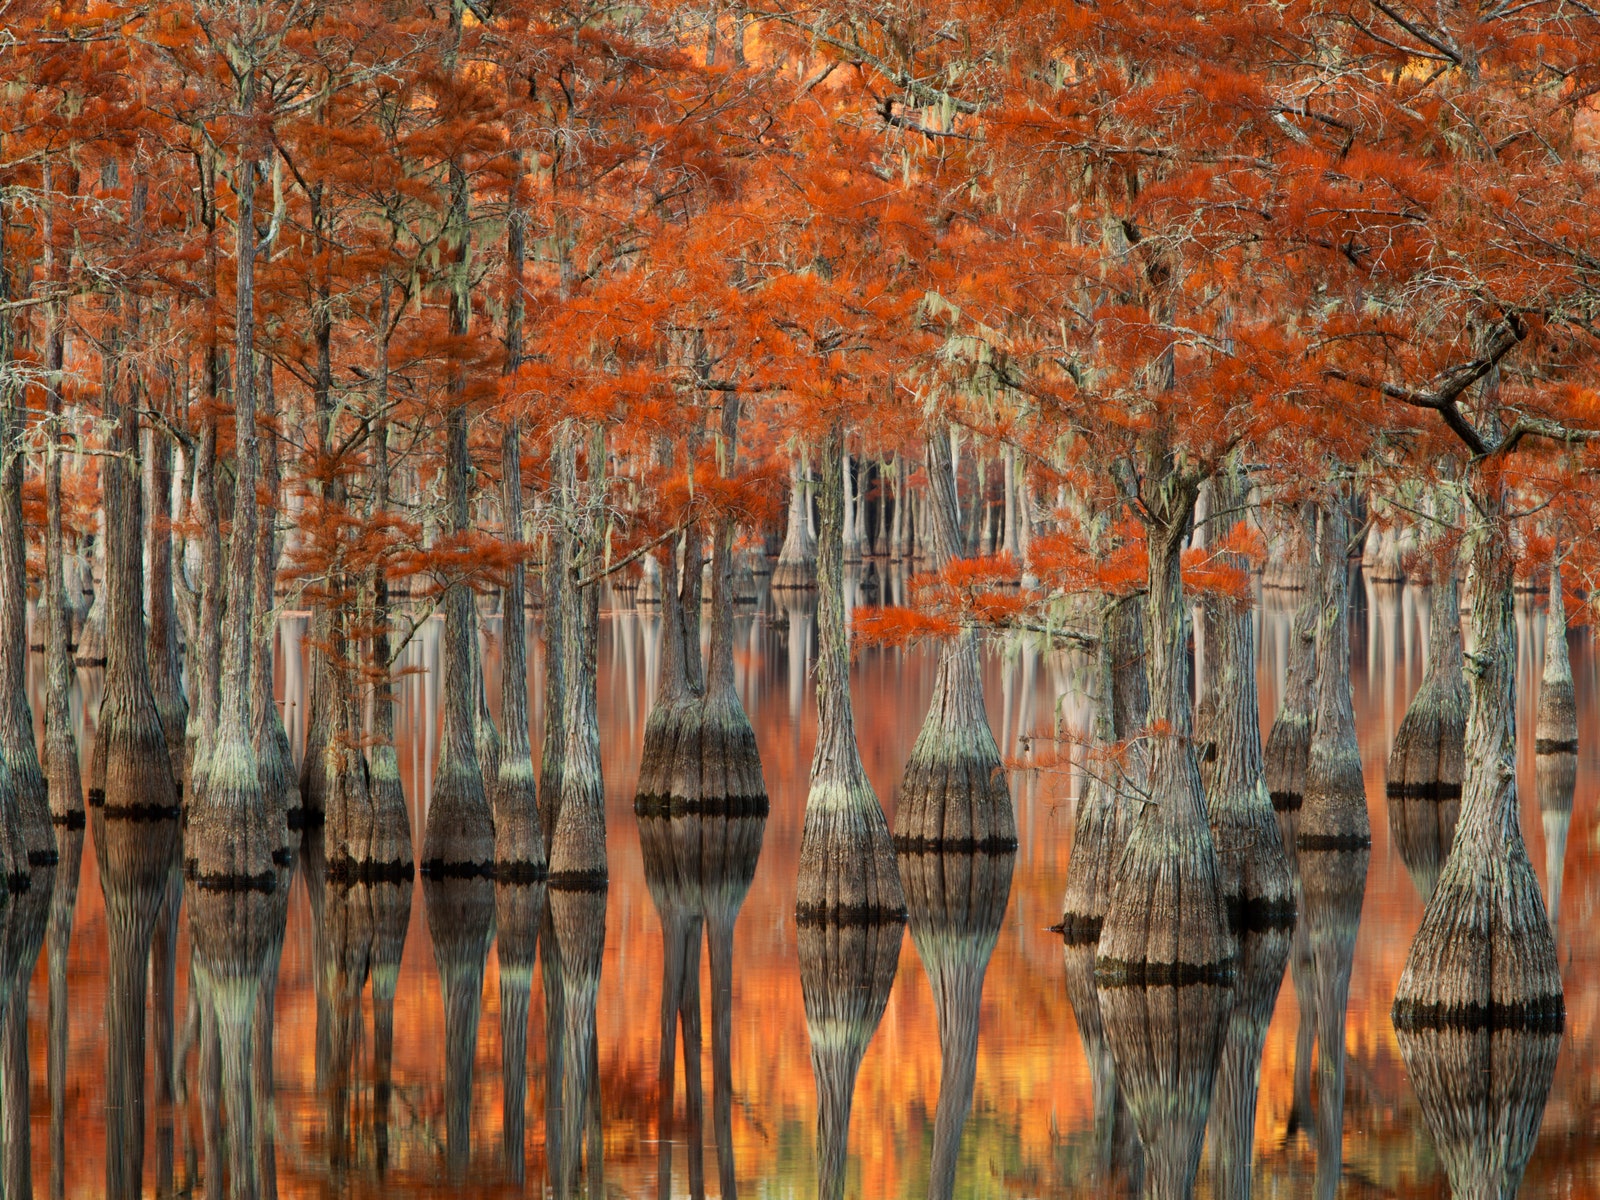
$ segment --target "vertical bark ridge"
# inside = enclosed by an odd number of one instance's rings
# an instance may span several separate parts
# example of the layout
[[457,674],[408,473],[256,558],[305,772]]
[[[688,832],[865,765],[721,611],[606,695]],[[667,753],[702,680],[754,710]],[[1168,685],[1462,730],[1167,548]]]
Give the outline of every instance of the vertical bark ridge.
[[1319,595],[1311,565],[1314,554],[1316,514],[1310,502],[1301,505],[1300,523],[1288,552],[1295,560],[1304,562],[1307,583],[1291,623],[1286,687],[1265,746],[1264,778],[1275,810],[1278,814],[1285,847],[1293,867],[1294,841],[1304,794],[1305,773],[1309,756],[1312,713],[1316,692],[1316,644]]
[[[791,464],[791,484],[785,536],[769,586],[779,589],[807,589],[818,586],[818,546],[810,528],[811,481],[806,478],[806,468],[801,460]],[[842,479],[834,481],[842,486]],[[829,468],[824,464],[824,475]]]
[[843,596],[842,485],[837,467],[843,436],[837,424],[827,439],[822,456],[821,513],[818,561],[819,617],[819,650],[816,671],[818,729],[807,797],[800,860],[796,917],[802,924],[814,921],[902,921],[906,908],[887,822],[863,767],[856,738],[849,680],[849,634]]
[[449,1178],[459,1184],[465,1180],[470,1160],[470,1133],[472,1081],[485,966],[494,931],[495,903],[493,882],[481,877],[425,878],[423,888],[428,927],[443,997],[445,1016],[445,1099],[446,1159]]
[[[502,603],[501,715],[504,732],[498,776],[495,820],[497,877],[508,878],[512,875],[531,881],[546,874],[547,864],[529,729],[525,600],[525,567],[520,557],[510,566]],[[522,515],[521,441],[519,424],[512,419],[504,430],[502,444],[502,479],[505,538],[517,554],[523,540]]]
[[1536,752],[1540,754],[1575,753],[1578,747],[1578,728],[1575,692],[1567,642],[1567,628],[1559,552],[1552,559],[1549,575],[1550,580],[1543,668],[1539,692],[1536,729]]
[[511,880],[498,875],[495,886],[496,951],[499,981],[503,1095],[502,1143],[507,1170],[514,1183],[524,1181],[526,1153],[525,1134],[527,1072],[527,1036],[531,992],[541,927],[547,911],[547,889],[542,881]]

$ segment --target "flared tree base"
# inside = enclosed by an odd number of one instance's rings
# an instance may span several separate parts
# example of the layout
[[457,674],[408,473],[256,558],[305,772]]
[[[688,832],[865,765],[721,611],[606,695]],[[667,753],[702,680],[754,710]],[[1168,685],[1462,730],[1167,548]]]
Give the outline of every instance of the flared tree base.
[[892,839],[875,795],[864,779],[852,784],[814,780],[806,804],[799,874],[796,918],[801,924],[868,925],[905,920],[906,906]]
[[[894,845],[901,853],[1002,853],[1017,849],[1015,814],[1003,767],[986,726],[976,737],[950,739],[932,753],[914,753],[907,765],[897,793]],[[973,743],[964,753],[961,743]],[[921,738],[916,751],[925,750]]]
[[482,778],[477,770],[440,763],[434,782],[434,793],[429,810],[420,873],[432,879],[492,877],[495,860],[495,828]]
[[791,560],[779,559],[773,569],[769,586],[776,590],[815,590],[818,582],[817,565],[816,560]]

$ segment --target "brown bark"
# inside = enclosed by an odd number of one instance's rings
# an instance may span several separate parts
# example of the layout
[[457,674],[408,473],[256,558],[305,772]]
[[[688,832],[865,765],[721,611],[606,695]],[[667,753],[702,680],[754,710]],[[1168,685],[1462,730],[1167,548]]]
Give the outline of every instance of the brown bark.
[[1357,743],[1351,689],[1348,617],[1349,606],[1346,510],[1342,496],[1337,495],[1321,510],[1316,560],[1320,579],[1315,701],[1302,804],[1296,834],[1296,853],[1302,859],[1307,850],[1344,850],[1370,847],[1370,827],[1359,747]]
[[[502,602],[501,715],[505,730],[498,773],[495,821],[497,878],[506,879],[513,875],[530,881],[545,876],[547,863],[529,731],[525,597],[525,567],[519,558],[510,568]],[[508,421],[502,439],[502,479],[505,538],[514,549],[522,544],[521,440],[517,421]],[[514,261],[520,261],[520,237]],[[520,334],[520,319],[512,325]],[[520,315],[520,292],[515,307]]]
[[1578,726],[1575,693],[1567,642],[1567,625],[1559,554],[1559,550],[1551,562],[1544,662],[1539,692],[1536,731],[1536,753],[1575,753],[1578,747]]
[[[845,1190],[850,1117],[857,1074],[867,1048],[882,1019],[895,978],[904,928],[899,922],[866,924],[802,923],[798,935],[801,985],[818,1100],[816,1146],[819,1200],[842,1200]],[[823,562],[829,556],[824,536]]]
[[1463,672],[1458,583],[1453,561],[1436,573],[1432,585],[1428,672],[1401,721],[1388,762],[1387,795],[1391,836],[1425,904],[1429,899],[1450,850],[1461,805],[1461,789],[1465,766],[1465,734],[1468,706],[1468,690]]
[[816,668],[817,734],[805,812],[796,914],[799,921],[861,922],[898,921],[904,918],[904,900],[887,823],[863,767],[856,738],[849,680],[849,635],[843,597],[842,488],[837,466],[842,450],[842,433],[836,424],[822,452],[821,516],[818,552],[819,650]]
[[1193,745],[1184,600],[1180,564],[1182,542],[1193,513],[1199,481],[1174,467],[1169,454],[1157,453],[1142,482],[1147,519],[1148,577],[1145,610],[1145,656],[1149,693],[1149,746],[1148,797],[1135,821],[1112,888],[1099,946],[1096,977],[1101,984],[1167,984],[1229,979],[1234,949]]
[[52,914],[52,897],[57,869],[47,865],[35,871],[29,891],[13,899],[5,907],[4,936],[0,956],[0,1078],[4,1115],[3,1181],[6,1197],[32,1197],[32,1176],[30,1070],[28,1028],[28,989]]
[[1241,932],[1233,1002],[1225,1031],[1211,1119],[1212,1191],[1217,1200],[1249,1200],[1253,1168],[1257,1100],[1265,1039],[1290,956],[1291,933],[1279,927]]
[[1564,1002],[1553,934],[1521,834],[1516,791],[1514,714],[1516,646],[1512,564],[1505,485],[1495,464],[1474,462],[1467,473],[1471,504],[1469,586],[1471,605],[1466,775],[1462,810],[1453,845],[1400,978],[1394,1015],[1397,1027],[1434,1027],[1559,1029],[1564,1021]]
[[277,570],[282,541],[275,525],[281,487],[277,406],[271,360],[263,360],[261,371],[261,430],[262,490],[269,503],[258,524],[253,563],[253,644],[250,669],[250,689],[252,694],[251,735],[262,793],[262,806],[275,866],[285,866],[291,855],[290,811],[301,807],[290,744],[274,695],[273,670],[277,620],[275,608]]
[[551,469],[554,517],[544,570],[544,641],[545,645],[544,730],[539,780],[540,814],[547,856],[553,841],[561,794],[561,766],[565,751],[566,657],[568,610],[571,600],[571,552],[568,522],[571,516],[574,489],[571,432],[564,424],[552,436]]
[[47,1088],[50,1104],[51,1180],[50,1189],[52,1200],[62,1200],[65,1194],[67,1082],[70,1053],[71,999],[68,986],[68,962],[80,880],[84,837],[83,826],[56,825],[59,864],[51,899],[46,940],[48,981]]
[[[1207,782],[1206,811],[1216,848],[1225,901],[1235,929],[1287,928],[1293,922],[1294,900],[1290,869],[1265,779],[1256,678],[1255,638],[1251,611],[1245,604],[1221,597],[1207,602],[1207,650],[1215,700],[1210,726],[1215,752]],[[1242,469],[1235,464],[1213,480],[1208,542],[1223,543],[1243,517],[1249,491]],[[1244,572],[1249,566],[1241,555],[1221,554],[1227,563]]]
[[150,514],[145,528],[149,598],[146,637],[153,695],[164,727],[176,777],[182,779],[189,703],[183,691],[173,577],[173,540],[171,523],[174,449],[172,439],[159,429],[150,429]]
[[1312,712],[1316,694],[1316,643],[1319,590],[1313,583],[1310,563],[1314,553],[1316,510],[1309,502],[1301,506],[1295,541],[1289,552],[1296,561],[1307,564],[1299,575],[1305,588],[1290,629],[1286,687],[1264,750],[1264,779],[1275,810],[1278,814],[1285,847],[1293,866],[1295,834],[1304,797],[1305,773],[1309,756]]
[[[1003,852],[1017,847],[1015,817],[1001,757],[985,712],[976,634],[967,628],[943,647],[929,708],[898,788],[894,844],[901,851]],[[932,569],[937,571],[959,556],[954,478],[950,469],[950,441],[947,433],[938,428],[928,433],[926,462],[930,491]]]

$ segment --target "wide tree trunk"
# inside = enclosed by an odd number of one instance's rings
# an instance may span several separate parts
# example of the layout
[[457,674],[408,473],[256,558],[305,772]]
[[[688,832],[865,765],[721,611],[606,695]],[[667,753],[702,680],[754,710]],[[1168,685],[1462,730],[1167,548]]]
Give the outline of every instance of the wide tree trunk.
[[801,848],[796,916],[803,923],[817,921],[870,923],[903,920],[905,905],[888,826],[860,759],[850,695],[849,634],[843,596],[842,487],[837,465],[842,451],[842,435],[835,425],[822,452],[821,527],[818,556],[819,648],[816,671],[818,721]]
[[935,1116],[929,1189],[930,1200],[948,1200],[953,1196],[962,1135],[972,1102],[976,1077],[980,1016],[985,977],[1007,907],[1016,855],[1010,851],[998,853],[903,853],[899,861],[907,897],[909,930],[933,991],[941,1055],[941,1078]]
[[[1207,783],[1207,814],[1215,845],[1225,900],[1235,931],[1290,927],[1294,918],[1294,896],[1289,864],[1265,779],[1257,690],[1254,621],[1248,604],[1226,596],[1208,601],[1206,627],[1214,701],[1209,728],[1215,746]],[[1223,544],[1244,516],[1249,491],[1243,470],[1235,464],[1213,480],[1208,542]],[[1218,552],[1226,563],[1243,572],[1249,569],[1244,556]]]
[[[1149,695],[1149,739],[1148,798],[1135,821],[1112,888],[1099,946],[1096,977],[1102,985],[1183,984],[1230,979],[1234,948],[1193,745],[1185,613],[1180,563],[1183,539],[1191,520],[1199,482],[1167,465],[1165,474],[1146,472],[1146,506],[1153,515],[1147,527],[1148,578],[1145,608],[1145,648]],[[1168,465],[1168,457],[1158,454],[1155,461]]]
[[[1143,791],[1148,763],[1143,741],[1133,740],[1148,722],[1148,687],[1143,667],[1143,605],[1135,597],[1102,598],[1100,626],[1092,667],[1096,694],[1091,754],[1086,785],[1078,803],[1063,902],[1062,931],[1068,946],[1097,946],[1116,874],[1137,812],[1136,796]],[[1126,743],[1126,750],[1118,754],[1118,743]]]
[[1495,463],[1474,463],[1467,476],[1471,495],[1469,591],[1471,606],[1466,774],[1462,809],[1452,848],[1402,972],[1393,1017],[1402,1028],[1447,1027],[1559,1030],[1564,1020],[1564,999],[1553,934],[1520,830],[1515,768],[1515,679],[1517,658],[1513,574],[1505,485]]
[[[985,712],[977,640],[973,631],[965,628],[943,647],[927,714],[908,761],[898,790],[894,842],[901,851],[1005,852],[1017,847],[1015,818],[1002,760]],[[954,479],[950,471],[950,437],[941,429],[928,434],[926,459],[934,540],[931,568],[938,571],[959,556]]]
[[[817,1096],[816,1152],[819,1200],[841,1200],[845,1193],[849,1127],[856,1079],[864,1054],[883,1017],[896,975],[904,925],[893,922],[871,924],[803,923],[797,933],[801,983]],[[823,563],[829,558],[824,534]]]
[[1460,810],[1465,761],[1465,736],[1469,697],[1463,669],[1458,583],[1453,559],[1435,570],[1431,590],[1428,672],[1402,719],[1389,757],[1386,788],[1391,836],[1425,904],[1430,897],[1451,847]]

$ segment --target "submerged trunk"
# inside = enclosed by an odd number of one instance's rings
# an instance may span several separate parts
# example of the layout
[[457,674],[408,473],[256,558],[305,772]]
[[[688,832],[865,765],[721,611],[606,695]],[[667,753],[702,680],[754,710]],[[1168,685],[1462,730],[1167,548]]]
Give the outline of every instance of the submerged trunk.
[[[525,1172],[525,1131],[527,1044],[530,999],[540,931],[547,911],[547,892],[543,881],[511,880],[501,877],[495,883],[495,935],[499,983],[503,1094],[502,1137],[507,1170],[514,1182],[522,1183]],[[532,834],[543,844],[536,823]]]
[[1145,607],[1145,647],[1149,697],[1149,797],[1135,821],[1112,888],[1099,946],[1097,977],[1101,985],[1181,984],[1230,979],[1233,951],[1215,849],[1207,822],[1199,770],[1193,746],[1184,601],[1180,568],[1181,545],[1194,508],[1198,482],[1169,470],[1165,479],[1151,480],[1150,492],[1157,516],[1148,527],[1148,583]]
[[52,894],[57,870],[47,867],[35,872],[31,889],[6,905],[3,951],[0,960],[0,1009],[4,1009],[0,1027],[0,1089],[3,1093],[4,1127],[3,1182],[6,1197],[32,1197],[32,1172],[30,1070],[28,1026],[30,981],[52,916]]
[[1564,1000],[1553,935],[1520,829],[1515,774],[1515,695],[1516,641],[1512,565],[1505,486],[1492,464],[1474,464],[1467,477],[1472,492],[1469,587],[1472,610],[1466,768],[1463,804],[1454,842],[1400,978],[1394,1013],[1397,1026],[1560,1030],[1564,1020]]
[[48,982],[47,1088],[50,1104],[51,1197],[58,1200],[65,1196],[67,1082],[70,1054],[69,1032],[72,1007],[68,984],[68,960],[79,888],[84,837],[83,828],[57,824],[56,833],[59,857],[56,882],[52,892],[46,939]]
[[1461,805],[1461,788],[1465,765],[1465,733],[1469,695],[1463,671],[1458,585],[1453,561],[1436,571],[1432,587],[1428,672],[1401,721],[1388,762],[1387,795],[1391,836],[1425,904],[1428,900],[1450,850]]
[[1317,1050],[1315,1089],[1316,1192],[1320,1199],[1331,1200],[1341,1187],[1345,1088],[1346,1026],[1352,967],[1365,889],[1370,852],[1367,848],[1309,849],[1302,846],[1300,857],[1302,884],[1302,913],[1310,970]]
[[[604,951],[607,893],[552,888],[549,903],[560,971],[562,1030],[559,1130],[547,1130],[547,1139],[559,1147],[551,1153],[556,1197],[575,1196],[584,1170],[585,1133],[590,1131],[592,1110],[598,1109],[600,1100],[596,1030],[596,1008]],[[591,1136],[587,1149],[587,1191],[590,1196],[604,1195],[602,1151],[603,1139]]]
[[[965,628],[942,651],[928,712],[903,774],[897,797],[895,843],[901,851],[1003,852],[1017,847],[1015,817],[1001,757],[985,712],[976,634]],[[958,557],[954,479],[950,472],[950,437],[940,430],[928,434],[926,457],[934,538],[932,569],[938,570]]]
[[1578,766],[1577,754],[1573,753],[1556,753],[1537,756],[1536,761],[1536,785],[1546,846],[1546,908],[1554,929],[1559,919],[1568,837],[1572,816]]
[[1090,1079],[1093,1120],[1093,1164],[1084,1182],[1104,1189],[1122,1183],[1116,1194],[1139,1194],[1143,1172],[1143,1147],[1126,1104],[1106,1037],[1094,977],[1094,944],[1068,944],[1064,951],[1067,996],[1073,1012]]
[[818,728],[805,811],[796,914],[799,921],[849,921],[866,923],[903,920],[905,905],[888,826],[860,759],[849,687],[849,634],[843,596],[842,493],[837,465],[843,438],[835,425],[823,450],[821,529],[818,558],[819,610],[819,649],[816,671]]
[[1098,943],[1115,876],[1137,811],[1136,796],[1144,789],[1147,760],[1142,742],[1129,741],[1125,752],[1117,753],[1119,744],[1136,736],[1148,722],[1148,693],[1143,666],[1142,606],[1135,598],[1104,599],[1093,668],[1096,697],[1092,753],[1085,791],[1078,803],[1063,903],[1062,932],[1068,946],[1094,946]]
[[[1210,721],[1215,750],[1207,790],[1207,815],[1215,842],[1225,901],[1235,930],[1285,928],[1293,922],[1294,900],[1289,865],[1265,780],[1257,693],[1255,640],[1252,614],[1246,605],[1223,598],[1209,602],[1208,645],[1215,701]],[[1241,519],[1247,499],[1247,482],[1241,469],[1235,465],[1214,480],[1210,538],[1223,543]],[[1223,554],[1224,561],[1242,571],[1248,568],[1243,556]]]
[[841,1200],[845,1193],[849,1126],[857,1073],[868,1046],[883,1016],[895,978],[904,926],[895,922],[874,924],[803,923],[797,935],[801,983],[817,1098],[816,1150],[819,1200]]
[[1316,666],[1316,695],[1302,804],[1296,836],[1296,850],[1304,874],[1306,852],[1360,849],[1370,846],[1370,828],[1351,692],[1348,617],[1349,602],[1346,511],[1342,498],[1337,496],[1322,507],[1317,548],[1320,604]]
[[[810,527],[810,485],[803,465],[797,462],[791,465],[791,488],[785,537],[771,580],[772,588],[810,588],[818,585],[818,547]],[[829,467],[826,461],[823,466],[825,490],[829,485],[826,480]],[[843,482],[839,479],[834,479],[835,485]]]
[[980,1015],[985,977],[1009,900],[1015,853],[936,854],[918,853],[901,856],[900,867],[906,885],[909,931],[927,973],[934,998],[941,1054],[941,1078],[935,1117],[929,1191],[930,1200],[948,1200],[953,1195],[962,1134],[971,1107],[976,1077]]

